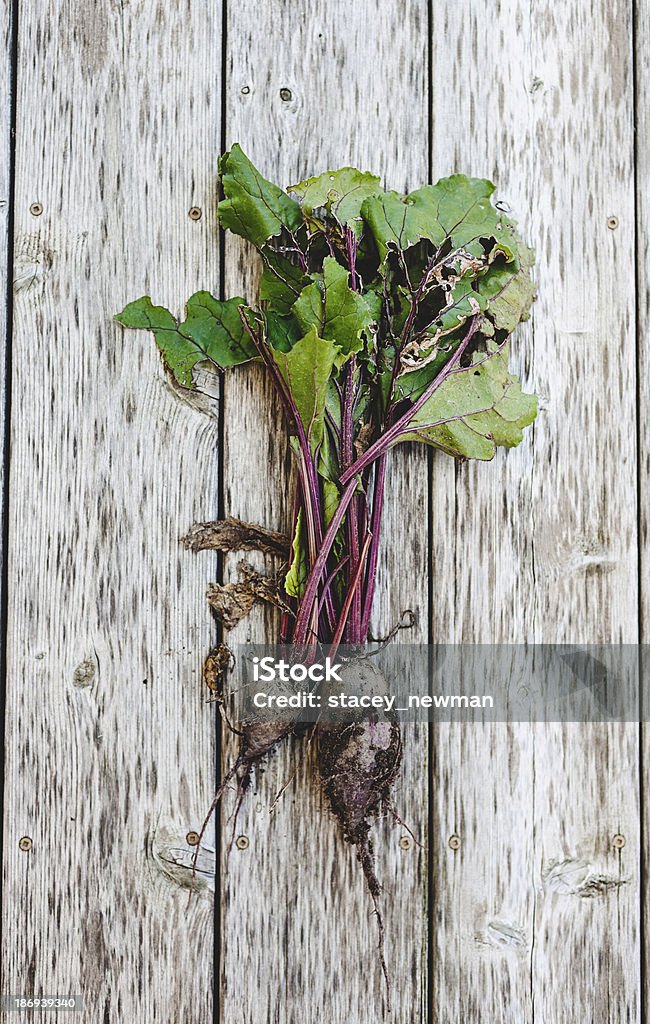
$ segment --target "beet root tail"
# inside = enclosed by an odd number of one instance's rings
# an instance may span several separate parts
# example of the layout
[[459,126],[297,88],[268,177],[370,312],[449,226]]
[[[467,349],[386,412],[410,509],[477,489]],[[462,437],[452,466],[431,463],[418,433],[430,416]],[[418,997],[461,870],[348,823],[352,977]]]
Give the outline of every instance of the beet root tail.
[[378,929],[378,954],[386,986],[387,998],[387,1011],[391,1013],[391,980],[385,957],[385,932],[380,900],[382,890],[376,872],[373,846],[368,836],[367,836],[357,844],[357,857],[361,865],[373,903]]

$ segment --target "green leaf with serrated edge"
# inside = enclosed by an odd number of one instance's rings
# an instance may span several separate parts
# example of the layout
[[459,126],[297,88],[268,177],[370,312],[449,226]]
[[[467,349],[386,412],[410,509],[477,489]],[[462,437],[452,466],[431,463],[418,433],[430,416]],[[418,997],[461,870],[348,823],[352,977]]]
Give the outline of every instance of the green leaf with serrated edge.
[[497,446],[514,447],[521,442],[523,428],[533,422],[537,411],[537,400],[535,396],[522,392],[518,379],[509,374],[506,351],[501,350],[451,374],[440,385],[431,397],[415,415],[400,440],[424,441],[456,457],[486,460],[493,458]]
[[372,314],[363,296],[349,288],[349,272],[333,258],[327,257],[323,263],[323,275],[305,288],[293,307],[293,312],[304,330],[314,327],[323,338],[335,342],[340,351],[346,356],[361,349],[363,345],[361,334],[373,321]]
[[365,199],[382,191],[380,180],[377,176],[349,167],[334,171],[328,171],[289,187],[287,191],[298,200],[306,216],[310,217],[317,208],[324,207],[343,226],[349,225],[360,217],[361,206]]
[[[439,249],[448,237],[453,250],[463,250],[475,256],[485,255],[487,264],[499,254],[509,262],[514,258],[507,218],[492,206],[490,199],[495,187],[487,180],[468,178],[463,175],[454,175],[431,186],[425,186],[404,197],[393,191],[364,200],[361,213],[373,236],[382,262],[386,259],[390,246],[404,251],[425,238]],[[492,239],[490,252],[486,253],[482,239]]]
[[127,305],[115,319],[126,327],[149,330],[153,333],[166,366],[181,386],[194,388],[192,372],[197,363],[208,360],[221,369],[254,359],[257,354],[242,324],[238,311],[245,301],[238,296],[221,303],[207,292],[197,292],[188,300],[186,320],[179,324],[173,315],[163,307],[154,305],[147,295]]
[[219,161],[219,170],[225,198],[218,204],[218,217],[223,227],[259,246],[281,233],[284,227],[294,232],[302,223],[301,207],[279,187],[263,178],[239,146],[235,144]]
[[304,591],[309,572],[309,568],[303,534],[303,514],[301,508],[298,513],[292,547],[292,560],[286,576],[284,585],[286,593],[293,598],[300,599]]
[[209,359],[221,368],[227,368],[247,361],[257,356],[257,352],[242,322],[239,310],[244,304],[244,299],[237,297],[221,302],[206,291],[194,293],[187,302],[185,319],[179,326],[179,332],[205,350]]
[[288,387],[312,450],[316,451],[323,435],[323,421],[327,388],[334,366],[337,350],[332,342],[319,337],[316,330],[313,328],[293,346],[289,352],[274,351],[273,356]]
[[296,266],[285,256],[265,246],[262,252],[264,267],[260,282],[259,296],[261,300],[268,301],[273,309],[278,313],[285,315],[289,314],[292,306],[305,287],[310,284],[310,278],[300,268]]
[[489,288],[491,292],[487,306],[489,318],[495,328],[512,332],[521,321],[528,319],[535,294],[535,288],[531,274],[535,259],[533,250],[520,243],[520,252],[519,266],[516,273],[508,273],[508,268],[495,267],[487,277],[479,282],[479,291],[483,292]]

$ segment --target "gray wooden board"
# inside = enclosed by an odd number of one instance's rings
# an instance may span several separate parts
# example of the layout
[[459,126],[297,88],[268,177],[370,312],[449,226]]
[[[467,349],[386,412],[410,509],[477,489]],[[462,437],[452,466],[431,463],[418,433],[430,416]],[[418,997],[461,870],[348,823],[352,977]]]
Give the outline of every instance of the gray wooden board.
[[[226,129],[229,143],[238,140],[265,175],[286,185],[306,175],[349,164],[379,173],[395,188],[417,187],[427,177],[427,6],[421,2],[404,7],[362,0],[353,7],[341,1],[257,4],[247,0],[229,6]],[[351,849],[347,848],[320,792],[314,757],[304,742],[287,745],[273,757],[242,808],[236,831],[250,838],[247,850],[232,849],[224,880],[221,943],[224,1024],[247,1024],[268,1019],[278,1024],[380,1020],[384,991],[376,950],[376,927],[361,871]],[[290,504],[279,412],[256,372],[229,375],[225,383],[225,491],[227,512],[277,528],[287,526]],[[376,829],[379,875],[385,884],[387,957],[394,981],[394,1022],[407,1024],[422,1018],[426,996],[426,854],[414,846],[404,851],[398,844],[405,830],[388,822]],[[409,639],[427,638],[426,536],[427,508],[426,457],[421,453],[398,453],[392,459],[376,627],[391,626],[406,606],[420,610],[420,624]],[[425,835],[427,751],[426,730],[406,731],[406,760],[395,799],[400,814],[421,838]],[[226,248],[226,293],[254,293],[250,254],[231,241]],[[243,624],[235,635],[268,639],[271,624],[260,619]],[[404,495],[424,528],[412,531],[404,514]],[[224,745],[224,768],[236,754],[236,742]],[[271,813],[276,793],[291,780],[289,788]],[[232,808],[225,804],[224,822]]]
[[[110,314],[145,290],[177,310],[195,287],[216,287],[215,158],[219,147],[222,28],[219,10],[200,4],[58,5],[20,5],[14,286],[15,290],[5,814],[3,992],[84,995],[84,1020],[205,1021],[212,1015],[212,830],[200,854],[199,891],[188,905],[188,829],[197,829],[212,796],[213,727],[200,682],[200,665],[213,633],[203,595],[217,561],[178,549],[178,533],[217,512],[218,462],[215,404],[173,392],[146,335],[122,334]],[[514,350],[525,379],[542,395],[541,417],[521,448],[486,466],[457,467],[441,456],[432,461],[434,640],[636,641],[638,633],[637,589],[632,28],[629,4],[449,3],[432,5],[433,134],[427,130],[427,5],[251,2],[228,6],[226,128],[270,177],[284,182],[347,161],[377,171],[398,188],[425,181],[429,140],[435,176],[457,170],[492,176],[538,254],[539,301]],[[436,1021],[640,1021],[639,734],[636,726],[438,727],[430,757],[424,731],[405,730],[408,754],[395,805],[409,825],[426,840],[427,764],[432,788],[431,853],[398,847],[403,830],[387,823],[376,829],[380,876],[386,884],[387,954],[395,980],[395,1022],[422,1020],[427,996],[426,874],[432,873],[433,1015]],[[226,1024],[379,1020],[384,992],[375,952],[375,926],[360,870],[321,798],[313,756],[302,743],[287,744],[259,777],[236,826],[251,842],[222,863],[220,1017]],[[286,527],[288,462],[276,432],[279,413],[256,371],[241,371],[226,381],[223,442],[226,512]],[[407,605],[424,609],[415,639],[427,637],[426,532],[414,531],[403,513],[403,497],[427,520],[426,458],[415,451],[394,453],[376,626],[385,630]],[[639,360],[642,451],[648,449],[648,9],[637,10]],[[7,60],[0,83],[0,251],[6,252],[9,70]],[[229,242],[225,277],[228,293],[255,289],[251,254]],[[648,611],[647,460],[640,461],[642,609]],[[237,634],[268,638],[274,624],[258,616]],[[648,737],[643,730],[643,782],[647,790]],[[237,745],[226,740],[221,763],[230,764]],[[416,590],[398,563],[415,565]],[[0,23],[9,44],[9,4]],[[195,204],[204,212],[195,224],[186,213]]]
[[[637,638],[633,140],[630,7],[625,4],[531,4],[508,0],[492,8],[473,1],[435,4],[433,18],[433,176],[458,170],[492,178],[538,254],[539,296],[530,325],[518,332],[515,361],[541,397],[540,417],[521,448],[488,464],[459,467],[434,459],[433,633],[450,640],[474,642],[635,642]],[[478,730],[447,726],[438,730],[434,779],[436,880],[433,893],[435,935],[433,995],[436,1020],[626,1021],[639,1019],[639,862],[638,727],[501,725]],[[602,879],[592,893],[581,883],[590,873]],[[616,833],[625,834],[625,848],[618,853],[610,842]],[[447,846],[451,831],[462,837],[457,853]]]
[[[4,922],[4,992],[44,995],[82,994],[85,1006],[79,1021],[206,1021],[212,1015],[213,901],[205,882],[190,904],[187,832],[199,824],[212,795],[213,724],[200,681],[201,657],[212,633],[204,595],[208,566],[180,548],[177,537],[196,519],[215,516],[217,496],[217,429],[213,403],[188,402],[169,386],[149,335],[123,332],[111,316],[144,291],[178,309],[197,284],[215,285],[215,151],[219,134],[221,27],[218,7],[144,0],[136,4],[59,4],[36,0],[20,10],[15,217],[15,283],[11,455]],[[193,204],[205,211],[199,223],[187,217]],[[32,851],[20,852],[19,838],[31,838]],[[29,212],[34,202],[42,204],[42,216]]]
[[[649,505],[650,483],[650,352],[649,343],[650,321],[650,31],[650,7],[646,2],[636,6],[636,83],[636,125],[637,247],[638,322],[637,326],[639,385],[639,489],[641,642],[650,643],[650,526]],[[641,774],[640,797],[643,810],[642,861],[644,872],[642,897],[645,946],[642,952],[645,1007],[650,1006],[650,948],[647,940],[650,935],[650,895],[647,879],[647,867],[650,862],[650,823],[647,810],[650,787],[650,731],[645,723],[641,730]],[[646,718],[650,707],[650,695],[644,694],[644,711]]]
[[[11,79],[13,63],[12,40],[12,6],[9,0],[3,0],[0,4],[0,39],[4,60],[0,80],[0,286],[2,290],[0,300],[0,450],[4,453],[0,463],[0,494],[4,494],[4,456],[5,434],[4,414],[6,399],[6,386],[5,373],[8,311],[7,304],[9,278],[7,265],[8,249],[8,227],[10,211],[11,161]],[[3,551],[5,512],[4,506],[0,512],[0,573],[3,566],[4,555]]]

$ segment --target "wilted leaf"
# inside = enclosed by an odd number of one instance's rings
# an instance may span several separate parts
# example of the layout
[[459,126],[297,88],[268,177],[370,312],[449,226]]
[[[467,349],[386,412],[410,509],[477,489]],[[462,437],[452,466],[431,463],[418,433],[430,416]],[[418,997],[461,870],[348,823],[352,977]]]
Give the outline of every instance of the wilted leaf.
[[258,550],[264,553],[286,558],[289,553],[289,539],[286,534],[271,531],[263,527],[231,517],[221,520],[194,524],[186,535],[181,539],[181,543],[191,551],[210,550],[218,550],[224,552],[240,550],[247,551]]
[[290,608],[283,600],[280,594],[280,585],[277,577],[261,574],[246,562],[240,562],[238,566],[240,581],[235,583],[221,584],[210,584],[207,594],[208,603],[226,629],[231,629],[249,613],[256,602],[270,603],[283,611],[290,612]]
[[259,246],[281,233],[282,229],[296,230],[302,223],[301,207],[279,187],[264,179],[244,153],[239,145],[235,144],[218,162],[225,199],[218,204],[218,218],[224,227]]
[[212,693],[220,694],[222,690],[222,680],[225,672],[233,667],[235,660],[232,652],[225,643],[220,643],[211,649],[205,659],[203,666],[203,677],[205,684]]

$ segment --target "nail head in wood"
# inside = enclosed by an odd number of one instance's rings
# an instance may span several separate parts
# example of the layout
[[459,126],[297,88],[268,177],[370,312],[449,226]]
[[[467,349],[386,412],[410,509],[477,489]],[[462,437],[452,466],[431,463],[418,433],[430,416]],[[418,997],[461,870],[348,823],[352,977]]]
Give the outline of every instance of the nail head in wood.
[[27,836],[22,836],[19,841],[19,849],[23,852],[28,852],[32,849],[33,843],[32,839]]
[[202,216],[202,211],[199,207],[193,206],[189,211],[189,216],[191,220],[196,221],[200,220]]
[[454,834],[448,839],[448,844],[451,849],[455,851],[459,849],[461,845],[461,839],[459,835]]
[[292,97],[292,93],[290,89],[284,87],[280,89],[280,97],[283,102],[287,102],[291,101]]
[[399,841],[399,847],[403,850],[407,850],[411,848],[412,842],[409,836],[402,836]]
[[43,208],[42,204],[38,202],[35,202],[30,205],[30,213],[36,217],[40,216],[43,212]]
[[241,88],[241,94],[244,95],[249,95],[250,93],[250,87],[247,85]]
[[196,831],[189,831],[186,836],[186,841],[189,846],[198,846],[200,837]]
[[240,835],[236,840],[235,846],[240,850],[246,850],[249,846],[249,841],[248,837],[244,835]]
[[620,850],[624,847],[626,842],[625,837],[621,834],[615,834],[612,839],[612,845],[616,850]]
[[614,230],[618,227],[619,222],[617,217],[613,216],[610,216],[607,221],[607,225],[609,229]]

